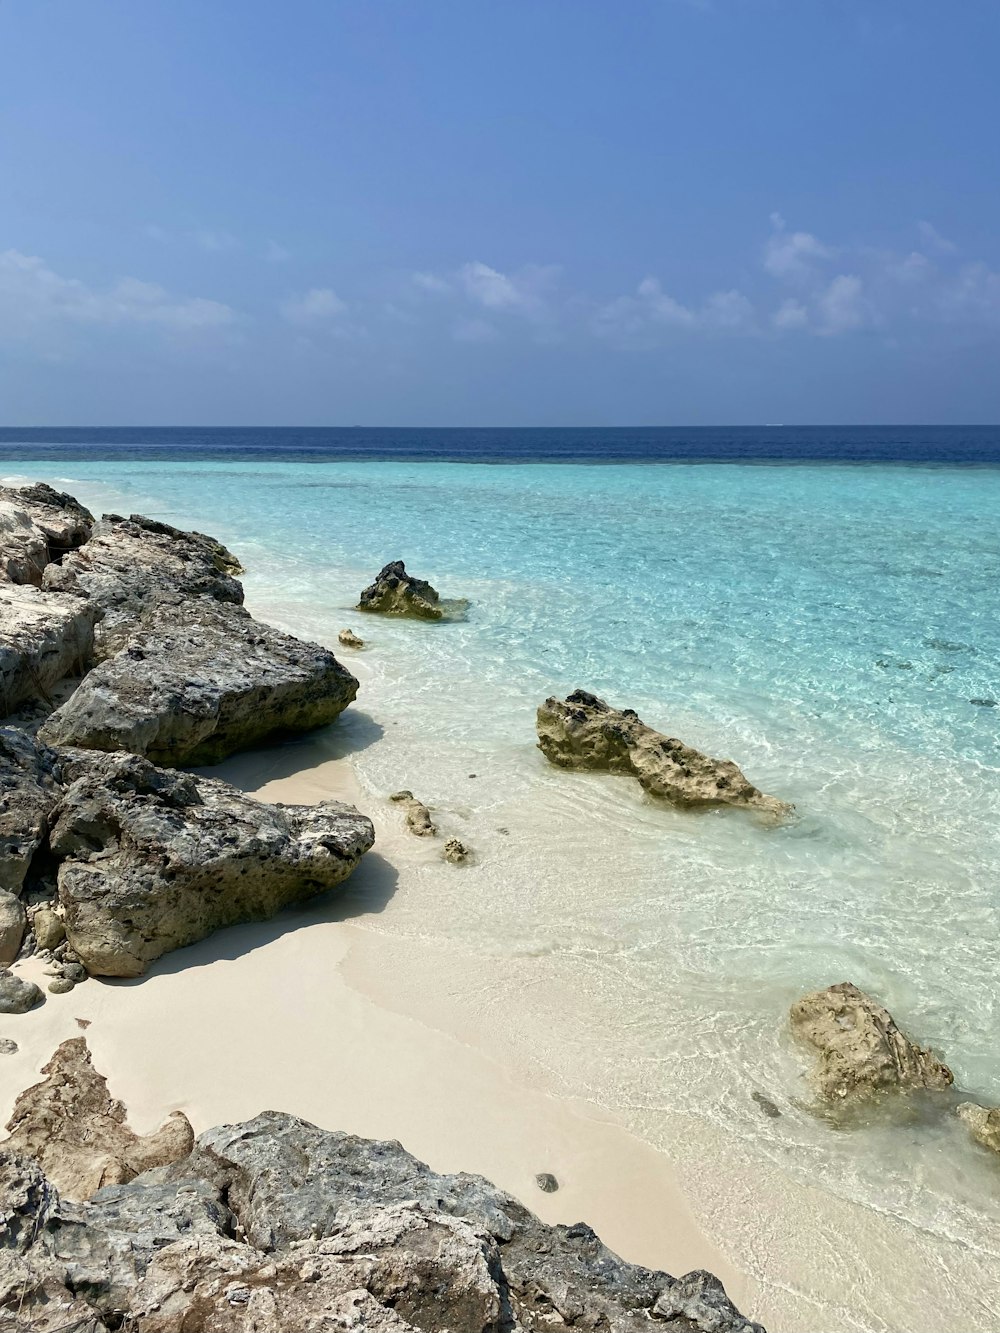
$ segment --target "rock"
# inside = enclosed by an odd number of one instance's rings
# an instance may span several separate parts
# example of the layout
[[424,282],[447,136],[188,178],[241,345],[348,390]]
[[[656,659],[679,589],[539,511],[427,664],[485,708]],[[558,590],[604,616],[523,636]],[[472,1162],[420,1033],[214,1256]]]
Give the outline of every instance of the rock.
[[876,1001],[848,981],[803,997],[791,1007],[791,1030],[798,1039],[814,1047],[819,1055],[813,1078],[823,1096],[832,1101],[872,1099],[887,1093],[904,1093],[919,1089],[945,1090],[954,1082],[952,1072],[928,1050],[918,1046],[899,1030],[891,1015]]
[[78,984],[86,980],[88,975],[82,964],[77,962],[69,962],[62,965],[62,975],[74,983]]
[[408,790],[402,790],[391,795],[390,800],[404,806],[406,824],[409,830],[417,836],[432,836],[436,834],[437,830],[431,819],[429,809]]
[[69,785],[54,814],[49,847],[59,860],[58,891],[69,945],[91,975],[136,976],[164,952],[198,941],[223,926],[270,917],[291,902],[333,888],[348,876],[375,840],[371,822],[350,806],[330,801],[311,806],[267,806],[221,781],[163,770],[136,756],[67,750],[62,758]]
[[301,731],[328,724],[356,697],[358,682],[327,649],[301,641],[253,620],[243,608],[205,596],[175,605],[159,604],[133,627],[127,646],[89,672],[73,696],[48,718],[38,734],[49,743],[135,753],[169,765],[210,764],[277,733]]
[[444,859],[450,863],[458,865],[466,862],[471,854],[469,850],[458,838],[451,838],[445,844],[442,854]]
[[985,1147],[1000,1154],[1000,1108],[988,1108],[969,1102],[959,1104],[956,1109],[958,1116],[967,1124],[974,1139]]
[[16,1042],[8,1038],[0,1038],[0,1055],[16,1054],[19,1048]]
[[24,1014],[44,1000],[44,996],[37,985],[16,975],[6,968],[0,968],[0,1013],[9,1014]]
[[539,1189],[546,1193],[552,1193],[558,1191],[559,1186],[556,1177],[549,1172],[536,1174],[535,1181]]
[[175,1110],[156,1133],[138,1137],[128,1125],[124,1105],[110,1097],[105,1078],[94,1070],[85,1037],[78,1037],[63,1042],[41,1072],[48,1077],[19,1094],[8,1124],[9,1138],[3,1142],[3,1149],[32,1156],[43,1168],[49,1181],[67,1198],[88,1199],[103,1185],[125,1183],[144,1171],[176,1161],[190,1153],[195,1136],[184,1113]]
[[32,927],[34,931],[38,948],[42,950],[52,950],[62,943],[65,938],[65,926],[61,916],[51,908],[41,907],[35,909],[32,919]]
[[15,961],[20,951],[27,923],[26,911],[20,900],[7,890],[0,890],[0,966],[4,967]]
[[0,502],[13,505],[25,512],[37,530],[42,534],[47,546],[46,564],[60,562],[66,553],[82,545],[91,535],[94,524],[93,515],[70,494],[57,491],[48,484],[41,482],[18,488],[0,487]]
[[16,727],[0,727],[0,889],[20,895],[33,858],[45,839],[51,811],[59,795],[56,756]]
[[356,649],[362,649],[365,645],[364,641],[349,628],[344,628],[338,632],[338,641],[341,645]]
[[712,1333],[748,1333],[752,1330],[760,1330],[760,1326],[746,1320],[730,1302],[720,1281],[712,1274],[702,1271],[695,1271],[674,1282],[662,1292],[653,1306],[652,1313],[655,1318]]
[[793,807],[758,791],[733,762],[715,759],[649,728],[632,709],[618,711],[587,691],[576,690],[564,702],[550,697],[537,711],[538,745],[549,761],[558,766],[634,775],[646,792],[680,806],[692,807],[724,804],[752,808],[775,819],[787,815]]
[[237,559],[222,544],[202,533],[181,531],[167,524],[133,514],[129,519],[108,514],[95,527],[85,546],[67,556],[59,565],[50,565],[45,573],[43,586],[89,600],[101,619],[98,652],[103,657],[119,651],[130,638],[133,625],[144,613],[164,600],[178,604],[204,596],[224,603],[243,604],[243,588],[234,576],[242,570]]
[[48,561],[48,546],[43,533],[37,528],[23,508],[0,498],[0,579],[18,585],[41,586],[43,572]]
[[55,995],[68,993],[74,989],[76,983],[71,979],[63,975],[60,975],[49,982],[47,986],[48,992]]
[[766,1116],[771,1119],[776,1119],[781,1118],[782,1112],[772,1100],[757,1090],[751,1091],[751,1098]]
[[100,610],[75,598],[43,592],[37,588],[0,582],[0,715],[8,716],[22,704],[41,700],[51,706],[51,691],[64,677],[81,674],[93,654],[94,626]]
[[442,618],[443,614],[438,593],[430,584],[407,574],[403,561],[395,561],[384,566],[373,583],[362,591],[356,610],[362,611],[437,620]]

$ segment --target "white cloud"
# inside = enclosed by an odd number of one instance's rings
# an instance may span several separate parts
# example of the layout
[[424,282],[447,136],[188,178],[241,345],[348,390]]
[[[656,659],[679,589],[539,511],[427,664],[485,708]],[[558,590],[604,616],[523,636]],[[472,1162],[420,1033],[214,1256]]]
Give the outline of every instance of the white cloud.
[[647,276],[637,285],[635,297],[620,297],[599,309],[591,326],[597,335],[628,340],[647,339],[651,331],[658,328],[669,328],[682,331],[723,332],[748,334],[756,331],[756,319],[753,305],[745,295],[736,289],[712,293],[698,308],[686,305],[663,290],[661,282],[653,276]]
[[922,240],[927,247],[942,253],[955,253],[958,248],[956,244],[945,237],[928,221],[921,220],[917,224]]
[[807,309],[801,302],[793,298],[785,299],[772,316],[772,323],[775,328],[784,331],[798,330],[807,327],[809,320]]
[[32,328],[55,324],[92,325],[147,324],[180,332],[217,328],[234,323],[236,312],[224,303],[200,297],[174,297],[161,286],[126,277],[105,290],[93,288],[77,279],[65,278],[50,268],[42,259],[13,250],[0,253],[0,332],[11,337]]
[[282,316],[288,321],[297,324],[308,324],[336,319],[347,314],[348,306],[331,288],[312,288],[303,294],[290,297],[283,302],[280,308]]
[[445,294],[453,291],[451,283],[432,272],[420,271],[412,273],[411,280],[414,286],[423,291],[436,294]]
[[521,290],[511,278],[481,262],[475,261],[464,265],[460,271],[461,280],[466,294],[470,299],[491,310],[514,310],[523,309],[533,301],[531,294]]
[[637,286],[637,295],[641,303],[645,303],[645,313],[647,317],[663,324],[686,328],[693,327],[696,322],[696,316],[692,310],[663,291],[659,280],[648,275]]
[[832,335],[842,334],[862,327],[869,320],[869,312],[864,296],[864,284],[857,275],[837,275],[817,300],[817,307],[821,322],[819,331]]
[[814,270],[817,262],[830,259],[834,252],[811,233],[802,231],[788,232],[784,218],[778,213],[773,213],[771,217],[772,233],[765,247],[764,267],[774,277],[784,280],[796,280],[804,277]]
[[705,327],[731,331],[750,331],[755,323],[755,310],[748,298],[736,289],[713,293],[705,302],[700,318]]

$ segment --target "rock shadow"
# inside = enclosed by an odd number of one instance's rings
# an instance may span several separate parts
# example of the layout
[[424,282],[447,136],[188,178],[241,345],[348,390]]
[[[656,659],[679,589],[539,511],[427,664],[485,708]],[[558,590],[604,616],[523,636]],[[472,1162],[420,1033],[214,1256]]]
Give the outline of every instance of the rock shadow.
[[190,770],[200,776],[218,778],[241,790],[251,792],[266,782],[291,778],[325,763],[345,759],[370,747],[384,736],[384,728],[368,714],[351,708],[333,723],[306,733],[277,736],[262,744],[230,756],[217,764],[197,767]]

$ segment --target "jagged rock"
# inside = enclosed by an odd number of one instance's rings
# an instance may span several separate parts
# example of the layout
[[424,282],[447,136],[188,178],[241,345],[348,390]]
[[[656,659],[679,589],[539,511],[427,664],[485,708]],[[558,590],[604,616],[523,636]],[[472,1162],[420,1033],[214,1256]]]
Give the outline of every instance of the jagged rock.
[[20,951],[27,924],[26,910],[20,900],[10,892],[0,889],[0,966],[6,966],[15,961]]
[[631,709],[618,711],[587,691],[575,690],[564,702],[550,697],[537,711],[538,745],[548,760],[557,766],[631,774],[648,793],[678,805],[688,807],[725,804],[755,809],[775,819],[788,814],[793,807],[758,791],[732,761],[714,759],[645,725]]
[[99,609],[75,598],[45,592],[31,586],[0,582],[0,716],[7,716],[25,702],[41,700],[51,704],[51,690],[65,677],[80,674],[93,654],[94,628]]
[[443,858],[450,863],[457,865],[465,863],[471,854],[469,850],[458,838],[451,838],[445,843],[442,854]]
[[78,1037],[63,1042],[41,1072],[48,1077],[19,1094],[7,1127],[10,1136],[3,1143],[4,1150],[26,1154],[39,1162],[51,1183],[67,1198],[88,1199],[103,1185],[125,1183],[144,1171],[176,1161],[190,1153],[195,1137],[184,1113],[175,1110],[156,1133],[138,1137],[128,1125],[124,1104],[111,1098],[105,1078],[94,1069],[85,1037]]
[[17,488],[0,487],[0,502],[12,505],[24,511],[44,538],[48,547],[46,563],[59,563],[66,553],[80,546],[90,537],[94,524],[93,515],[70,494],[57,491],[46,483],[40,482]]
[[17,727],[0,727],[0,889],[20,895],[32,860],[44,840],[51,811],[59,795],[56,756]]
[[356,696],[359,683],[327,649],[301,641],[253,620],[243,608],[205,596],[177,605],[159,604],[132,628],[128,646],[90,671],[72,697],[46,720],[39,734],[48,743],[133,752],[171,766],[213,763],[272,734],[310,729],[331,723]]
[[415,578],[408,574],[402,561],[395,561],[384,566],[372,584],[363,590],[356,610],[425,619],[441,619],[443,614],[438,593],[428,582]]
[[36,938],[37,947],[42,950],[51,950],[59,946],[65,940],[65,925],[62,918],[56,911],[46,907],[37,907],[34,912],[31,919],[32,928]]
[[760,1328],[745,1320],[729,1301],[722,1284],[714,1275],[704,1271],[696,1270],[675,1281],[661,1292],[652,1309],[653,1316],[661,1320],[695,1328],[710,1333],[743,1333],[747,1330]]
[[1000,1108],[988,1108],[969,1102],[959,1104],[956,1110],[958,1115],[968,1126],[972,1135],[980,1144],[994,1152],[1000,1153]]
[[65,557],[60,564],[47,567],[43,586],[88,599],[102,613],[98,646],[99,656],[107,656],[119,650],[130,637],[133,623],[162,600],[178,603],[204,596],[226,603],[243,604],[243,588],[234,576],[242,571],[237,559],[224,545],[204,534],[182,531],[171,526],[136,514],[127,519],[117,515],[104,515],[83,548]]
[[16,1054],[19,1049],[17,1043],[11,1039],[7,1038],[0,1038],[0,1055]]
[[847,981],[803,997],[791,1007],[791,1029],[797,1038],[815,1048],[819,1055],[813,1078],[823,1097],[835,1101],[873,1098],[888,1093],[905,1093],[918,1089],[945,1090],[954,1082],[952,1072],[930,1051],[913,1043],[897,1026],[891,1015],[875,1000]]
[[23,508],[0,497],[0,578],[13,584],[40,586],[45,567],[48,562],[48,545],[44,535],[36,526]]
[[0,1013],[9,1014],[24,1014],[44,1000],[44,995],[36,984],[18,976],[6,968],[0,968]]
[[223,782],[160,769],[136,756],[65,750],[63,763],[69,785],[55,812],[49,847],[60,862],[57,887],[69,945],[90,974],[134,977],[165,952],[199,940],[222,926],[270,917],[290,902],[325,891],[345,880],[375,840],[371,822],[352,807],[333,801],[310,806],[274,806],[261,803]]
[[390,800],[403,806],[406,824],[409,830],[417,836],[434,836],[438,831],[431,818],[429,809],[408,790],[402,790],[391,795]]
[[349,628],[344,628],[338,632],[338,641],[341,645],[355,649],[362,649],[365,645],[364,641]]

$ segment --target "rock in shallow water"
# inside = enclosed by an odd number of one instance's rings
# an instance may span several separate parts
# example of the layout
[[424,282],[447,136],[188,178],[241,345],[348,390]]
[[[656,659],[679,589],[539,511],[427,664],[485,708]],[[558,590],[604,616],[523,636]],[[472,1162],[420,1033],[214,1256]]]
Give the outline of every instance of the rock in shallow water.
[[617,710],[587,691],[576,690],[563,701],[550,697],[537,711],[538,745],[549,761],[561,767],[631,774],[649,794],[683,807],[730,805],[754,809],[772,818],[785,817],[793,807],[756,789],[732,761],[713,759],[675,739],[660,734],[642,722],[632,709]]
[[390,800],[403,806],[407,828],[417,836],[433,836],[437,834],[437,829],[432,820],[428,807],[418,799],[408,790],[401,790],[391,795]]
[[911,1041],[897,1026],[891,1015],[875,1000],[847,981],[803,997],[792,1006],[790,1017],[793,1035],[819,1052],[813,1078],[821,1094],[832,1102],[871,1099],[887,1093],[903,1093],[921,1089],[940,1091],[951,1087],[954,1075],[933,1053]]
[[361,649],[365,647],[364,641],[349,628],[344,628],[339,631],[338,636],[338,641],[341,645],[356,649]]
[[55,810],[50,846],[59,861],[58,890],[69,943],[90,974],[134,977],[165,952],[198,941],[222,926],[270,917],[289,903],[335,887],[351,873],[375,839],[371,821],[346,804],[325,801],[314,806],[274,806],[261,803],[223,782],[160,769],[139,757],[65,750],[62,762],[70,784]]
[[437,620],[443,617],[439,594],[428,582],[415,578],[408,574],[402,561],[395,561],[384,566],[372,584],[362,591],[357,608],[359,611],[376,612],[392,615]]
[[959,1105],[956,1109],[957,1114],[968,1126],[972,1137],[983,1146],[996,1153],[1000,1153],[1000,1108],[991,1108],[968,1102]]

